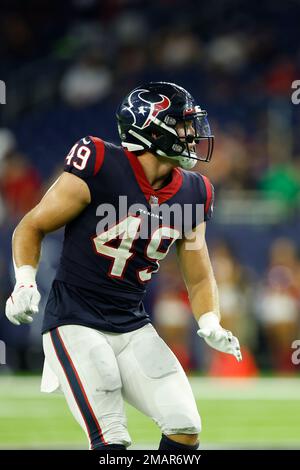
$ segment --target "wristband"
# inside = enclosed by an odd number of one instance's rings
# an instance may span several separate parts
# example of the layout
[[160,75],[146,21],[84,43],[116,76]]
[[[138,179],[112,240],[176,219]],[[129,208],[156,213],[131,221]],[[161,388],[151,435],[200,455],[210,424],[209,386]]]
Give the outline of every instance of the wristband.
[[198,323],[200,329],[206,328],[211,329],[215,329],[220,327],[220,320],[216,313],[212,312],[208,312],[200,316]]
[[36,277],[37,269],[30,265],[24,265],[18,268],[15,265],[15,273],[16,283],[19,284],[34,284],[36,281]]

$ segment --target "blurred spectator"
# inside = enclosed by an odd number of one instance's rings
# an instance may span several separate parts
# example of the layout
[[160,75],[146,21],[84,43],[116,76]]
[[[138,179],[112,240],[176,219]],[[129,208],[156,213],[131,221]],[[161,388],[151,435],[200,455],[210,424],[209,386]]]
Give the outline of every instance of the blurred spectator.
[[0,193],[6,206],[8,221],[15,223],[37,203],[41,195],[41,179],[36,169],[31,165],[26,157],[16,149],[16,142],[11,132],[5,130],[0,133]]
[[[0,182],[2,178],[2,173],[4,170],[6,156],[14,150],[16,146],[16,141],[14,136],[12,132],[8,129],[2,128],[0,131]],[[0,188],[0,227],[4,220],[6,213],[5,202],[1,193],[1,185]]]
[[164,67],[167,68],[180,68],[185,67],[191,64],[199,63],[201,56],[201,51],[200,42],[196,35],[189,31],[180,31],[172,29],[167,33],[165,37],[157,37],[154,49],[154,60]]
[[142,46],[147,40],[149,32],[149,25],[145,16],[142,12],[130,10],[129,11],[121,12],[117,15],[113,23],[112,28],[113,35],[118,41],[122,46]]
[[5,128],[1,128],[0,131],[0,174],[3,160],[5,159],[6,155],[16,149],[16,140],[14,135],[10,130]]
[[249,277],[229,246],[226,242],[221,240],[210,249],[212,263],[218,287],[221,318],[221,323],[224,328],[233,332],[240,340],[243,359],[242,363],[237,366],[235,359],[229,355],[225,355],[213,350],[207,351],[210,356],[209,374],[213,376],[234,377],[251,377],[256,376],[258,372],[254,357],[252,352],[255,346],[256,328],[255,323],[250,315],[251,311],[251,300],[253,296]]
[[283,163],[269,168],[261,178],[260,183],[260,187],[263,192],[264,197],[271,199],[278,199],[285,203],[289,209],[299,206],[300,196],[300,176],[296,169],[292,164]]
[[223,241],[219,241],[210,251],[213,268],[217,283],[219,295],[220,309],[222,320],[222,326],[226,329],[232,331],[237,335],[244,346],[250,341],[253,334],[253,326],[251,321],[248,317],[250,309],[250,299],[249,282],[242,267],[238,261],[234,256],[228,245]]
[[284,57],[277,58],[276,62],[270,69],[267,74],[266,81],[266,86],[269,93],[273,95],[281,95],[285,96],[287,91],[291,86],[292,82],[298,78],[295,65],[291,59],[288,56]]
[[212,65],[219,69],[222,69],[229,73],[233,73],[244,66],[247,61],[248,38],[243,33],[236,33],[222,36],[218,36],[212,40],[207,49],[207,55]]
[[65,74],[62,80],[60,87],[61,94],[64,100],[69,104],[76,107],[85,106],[94,103],[103,98],[111,91],[112,85],[112,76],[109,69],[97,51],[92,51],[82,57],[80,61],[71,67]]
[[229,133],[224,131],[216,126],[213,131],[217,136],[213,158],[209,166],[205,167],[205,172],[212,180],[216,188],[220,187],[223,189],[238,190],[251,188],[254,184],[252,175],[249,169],[251,162],[251,157],[248,152],[248,148],[246,144],[246,138],[243,131],[240,127],[236,127],[234,132]]
[[267,272],[265,281],[257,300],[257,309],[260,321],[264,329],[271,354],[274,369],[280,372],[287,372],[293,370],[293,365],[291,361],[291,344],[298,337],[299,327],[300,299],[300,263],[297,254],[296,246],[288,239],[278,239],[271,245],[269,267]]

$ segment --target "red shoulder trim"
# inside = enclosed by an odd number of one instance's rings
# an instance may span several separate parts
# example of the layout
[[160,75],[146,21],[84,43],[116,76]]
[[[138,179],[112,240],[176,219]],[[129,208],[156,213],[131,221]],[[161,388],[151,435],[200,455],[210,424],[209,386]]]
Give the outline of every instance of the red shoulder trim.
[[205,209],[205,213],[206,215],[210,207],[212,199],[212,188],[211,184],[209,180],[206,176],[202,175],[201,175],[203,179],[205,185],[206,191],[206,198]]
[[97,137],[90,136],[90,137],[94,143],[96,148],[96,154],[94,170],[93,174],[94,176],[98,173],[102,166],[104,159],[105,149],[105,145],[103,140]]

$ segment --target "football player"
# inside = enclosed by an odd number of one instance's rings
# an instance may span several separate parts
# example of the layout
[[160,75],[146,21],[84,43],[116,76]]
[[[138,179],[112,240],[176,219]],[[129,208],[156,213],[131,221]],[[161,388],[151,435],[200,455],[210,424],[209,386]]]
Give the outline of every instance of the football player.
[[[48,233],[65,225],[65,234],[60,263],[46,306],[42,331],[45,360],[41,390],[51,392],[59,388],[63,392],[75,418],[87,434],[90,450],[124,449],[131,444],[124,411],[124,399],[156,422],[162,433],[159,450],[191,450],[197,448],[201,422],[189,382],[178,360],[157,333],[143,305],[142,300],[147,284],[158,270],[160,261],[166,256],[172,244],[176,244],[179,263],[188,290],[191,308],[199,325],[198,334],[212,347],[242,360],[239,343],[232,333],[221,328],[217,289],[205,240],[205,222],[211,218],[213,207],[213,187],[207,178],[191,170],[198,160],[209,161],[213,150],[213,141],[206,114],[186,90],[172,83],[152,82],[131,91],[117,110],[117,117],[121,146],[105,142],[97,137],[87,136],[76,142],[65,159],[64,171],[37,206],[23,218],[13,234],[13,258],[15,269],[16,285],[6,305],[6,316],[15,325],[31,322],[38,311],[40,296],[35,282],[43,237]],[[115,218],[107,219],[102,205],[114,208]],[[128,211],[120,210],[120,197],[126,196]],[[183,218],[171,210],[178,207]],[[186,207],[190,216],[185,218]]]

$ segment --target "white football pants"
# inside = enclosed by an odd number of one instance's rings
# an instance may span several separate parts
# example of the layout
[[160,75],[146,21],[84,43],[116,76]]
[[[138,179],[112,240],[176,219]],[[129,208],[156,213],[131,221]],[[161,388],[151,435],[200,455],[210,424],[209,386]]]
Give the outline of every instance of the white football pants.
[[201,422],[189,382],[177,358],[160,337],[151,324],[145,326],[132,332],[120,334],[103,332],[80,325],[69,325],[61,326],[43,335],[43,343],[45,359],[41,390],[49,393],[59,388],[63,391],[71,411],[75,418],[87,434],[91,449],[110,444],[122,444],[127,447],[132,443],[128,433],[123,398],[137,409],[154,420],[165,435],[174,434],[195,434],[201,431]]

